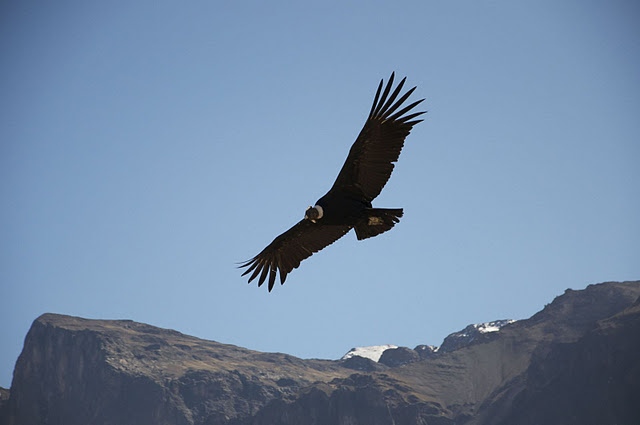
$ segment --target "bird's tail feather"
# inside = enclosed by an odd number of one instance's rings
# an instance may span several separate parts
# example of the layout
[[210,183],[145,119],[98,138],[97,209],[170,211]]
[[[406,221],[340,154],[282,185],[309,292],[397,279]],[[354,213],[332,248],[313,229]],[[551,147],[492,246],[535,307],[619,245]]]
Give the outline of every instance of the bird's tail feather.
[[392,209],[372,208],[367,210],[368,214],[355,226],[356,235],[358,240],[362,240],[368,238],[376,236],[389,230],[394,227],[395,224],[398,223],[403,215],[403,209]]

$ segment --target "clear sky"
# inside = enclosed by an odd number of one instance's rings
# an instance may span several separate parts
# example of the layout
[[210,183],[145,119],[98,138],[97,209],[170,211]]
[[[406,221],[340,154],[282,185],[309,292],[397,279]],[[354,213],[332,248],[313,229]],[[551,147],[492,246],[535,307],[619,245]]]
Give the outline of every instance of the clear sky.
[[[640,279],[640,7],[638,1],[475,1],[349,2],[3,1],[0,6],[0,253],[0,386],[9,387],[13,368],[32,320],[49,311],[90,318],[131,319],[261,351],[279,351],[302,357],[338,358],[354,346],[440,344],[444,336],[473,322],[527,318],[567,288],[580,289],[593,282]],[[429,112],[409,137],[393,176],[374,206],[405,208],[405,217],[391,232],[359,243],[352,233],[305,262],[271,293],[242,279],[235,263],[252,257],[302,217],[305,210],[329,189],[369,111],[378,82],[393,72],[406,77]]]

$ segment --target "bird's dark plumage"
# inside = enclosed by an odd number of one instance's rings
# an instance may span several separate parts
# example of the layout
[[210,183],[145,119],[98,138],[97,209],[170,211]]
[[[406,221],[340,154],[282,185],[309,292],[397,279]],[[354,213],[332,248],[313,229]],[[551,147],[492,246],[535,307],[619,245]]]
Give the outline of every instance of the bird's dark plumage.
[[334,242],[354,228],[358,239],[370,238],[391,229],[403,214],[402,209],[386,209],[372,208],[371,202],[378,196],[388,180],[398,159],[406,138],[414,125],[422,121],[416,118],[425,112],[410,113],[424,98],[403,107],[404,103],[416,88],[414,87],[399,97],[406,79],[402,80],[392,92],[394,73],[383,90],[383,80],[379,84],[370,113],[364,126],[351,148],[348,156],[334,184],[328,193],[318,200],[315,206],[308,209],[304,219],[279,236],[259,254],[239,267],[248,267],[243,276],[250,273],[249,282],[258,277],[258,287],[268,279],[268,290],[272,291],[278,271],[280,275],[280,281],[283,285],[288,273],[299,266],[301,261]]
[[365,199],[370,202],[377,197],[388,180],[398,159],[406,137],[414,125],[423,120],[412,120],[425,112],[421,112],[405,115],[425,99],[419,100],[395,112],[412,93],[416,87],[409,90],[393,104],[405,82],[406,78],[402,80],[389,98],[387,99],[394,78],[392,74],[381,98],[380,95],[383,82],[380,82],[368,119],[352,147],[332,189],[341,188]]

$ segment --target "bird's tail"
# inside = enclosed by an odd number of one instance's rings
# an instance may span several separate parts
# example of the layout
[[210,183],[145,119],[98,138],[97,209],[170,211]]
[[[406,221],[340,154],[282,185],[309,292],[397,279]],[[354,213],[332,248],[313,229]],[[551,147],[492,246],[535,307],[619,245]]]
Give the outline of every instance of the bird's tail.
[[390,209],[372,208],[367,210],[367,215],[355,225],[355,230],[358,240],[362,240],[368,238],[376,236],[389,230],[394,227],[395,224],[398,223],[403,215],[403,209]]

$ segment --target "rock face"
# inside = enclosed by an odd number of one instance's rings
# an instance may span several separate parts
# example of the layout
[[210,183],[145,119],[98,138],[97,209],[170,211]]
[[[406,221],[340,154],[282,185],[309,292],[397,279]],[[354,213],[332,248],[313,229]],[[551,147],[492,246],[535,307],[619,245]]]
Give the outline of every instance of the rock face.
[[378,362],[386,365],[390,367],[394,367],[399,366],[417,361],[420,359],[420,355],[414,350],[412,350],[406,347],[397,347],[399,348],[388,349],[383,352]]
[[640,282],[594,284],[581,291],[568,290],[531,318],[508,324],[495,322],[470,327],[448,338],[461,344],[444,343],[438,351],[433,346],[401,347],[384,350],[378,362],[357,355],[339,361],[299,359],[285,354],[263,353],[205,340],[135,322],[90,320],[51,314],[42,315],[33,324],[15,368],[12,389],[0,391],[0,425],[65,424],[139,424],[258,425],[275,424],[370,424],[374,425],[461,424],[633,424],[640,423],[640,305]]
[[558,425],[574,423],[585,424],[640,424],[640,344],[640,298],[632,306],[609,318],[600,321],[580,338],[573,342],[554,342],[535,355],[527,370],[512,383],[503,387],[485,403],[475,423],[494,423],[498,425],[545,424]]

